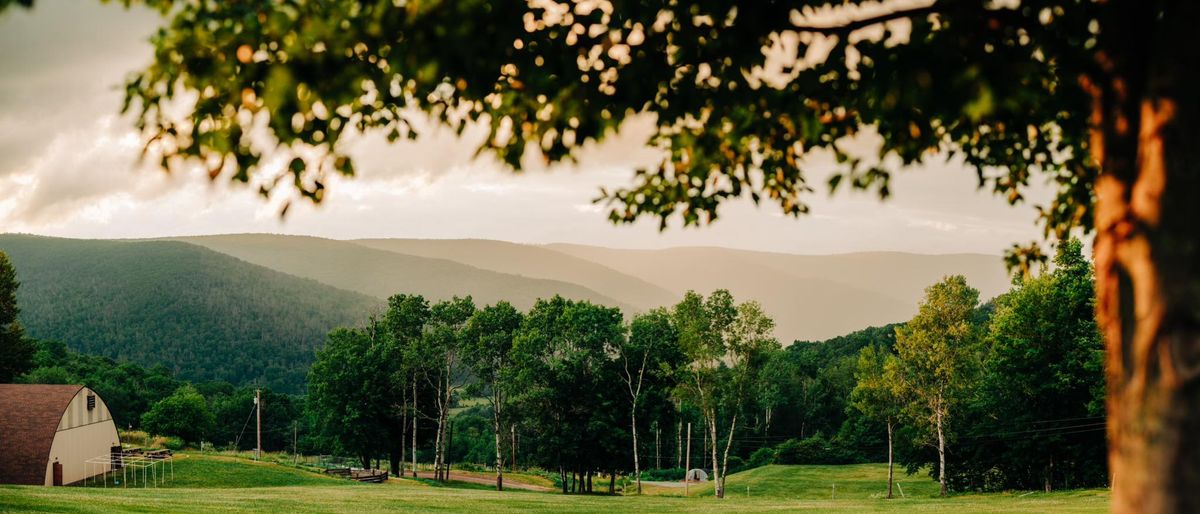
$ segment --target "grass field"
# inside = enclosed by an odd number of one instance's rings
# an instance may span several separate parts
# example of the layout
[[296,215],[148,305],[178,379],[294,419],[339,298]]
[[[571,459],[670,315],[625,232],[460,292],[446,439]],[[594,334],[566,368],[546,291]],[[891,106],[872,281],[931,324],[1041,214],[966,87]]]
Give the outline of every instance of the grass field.
[[1091,490],[1056,493],[971,494],[936,499],[936,484],[922,476],[900,477],[907,498],[882,500],[887,468],[880,465],[833,466],[769,466],[730,476],[726,500],[712,499],[711,486],[692,487],[690,497],[684,498],[680,489],[648,488],[649,494],[641,496],[571,495],[517,491],[500,493],[473,488],[435,487],[418,481],[394,479],[383,485],[361,484],[327,477],[301,469],[233,457],[186,454],[177,459],[174,480],[159,489],[50,488],[0,485],[0,512],[378,512],[398,510],[424,512],[691,512],[779,512],[799,510],[818,512],[1104,512],[1108,506],[1108,491]]

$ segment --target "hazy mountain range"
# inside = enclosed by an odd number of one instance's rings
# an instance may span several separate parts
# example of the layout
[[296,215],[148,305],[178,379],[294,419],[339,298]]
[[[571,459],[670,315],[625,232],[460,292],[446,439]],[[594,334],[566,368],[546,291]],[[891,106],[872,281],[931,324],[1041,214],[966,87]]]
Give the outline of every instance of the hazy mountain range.
[[757,299],[777,322],[777,336],[783,341],[823,339],[865,327],[905,320],[914,313],[924,288],[947,274],[964,274],[985,300],[1005,290],[1010,284],[999,256],[979,254],[926,255],[891,252],[878,252],[815,256],[714,248],[675,248],[655,250],[629,250],[566,244],[530,245],[487,240],[368,239],[344,241],[298,236],[250,234],[173,238],[178,241],[200,245],[264,267],[379,298],[398,292],[417,292],[436,300],[470,293],[479,305],[506,299],[523,309],[539,298],[555,294],[617,306],[630,313],[674,303],[690,288],[706,294],[718,288],[727,288],[740,300]]
[[[57,338],[86,351],[152,363],[166,362],[188,375],[241,380],[252,370],[231,368],[227,374],[196,370],[175,355],[215,354],[240,347],[290,356],[283,369],[297,362],[291,352],[310,355],[332,326],[356,323],[383,309],[384,299],[399,292],[420,293],[433,300],[471,294],[479,306],[504,299],[525,310],[538,298],[559,295],[620,307],[628,314],[674,303],[690,288],[706,294],[717,288],[728,288],[739,301],[757,299],[777,322],[776,336],[786,344],[794,340],[820,340],[866,327],[905,320],[915,312],[924,287],[949,274],[964,274],[985,300],[1007,289],[1010,284],[999,256],[979,254],[927,255],[887,252],[828,255],[799,255],[704,247],[634,250],[564,244],[532,245],[486,240],[425,240],[403,239],[335,240],[301,236],[246,234],[166,238],[162,240],[79,240],[0,234],[0,249],[11,254],[21,281],[22,318],[33,337]],[[155,338],[162,339],[163,355],[143,355]],[[179,323],[179,312],[198,312],[193,323]],[[239,332],[230,335],[229,321],[235,319]],[[288,384],[302,379],[292,372]]]

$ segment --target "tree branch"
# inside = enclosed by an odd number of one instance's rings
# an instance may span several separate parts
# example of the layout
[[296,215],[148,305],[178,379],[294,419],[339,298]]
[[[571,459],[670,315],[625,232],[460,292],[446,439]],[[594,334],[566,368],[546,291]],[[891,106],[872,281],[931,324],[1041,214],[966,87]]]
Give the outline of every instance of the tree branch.
[[923,16],[940,12],[939,6],[935,5],[905,9],[890,12],[867,18],[851,21],[845,24],[821,26],[811,25],[796,25],[791,28],[798,32],[805,32],[833,36],[839,36],[846,35],[854,31],[893,20]]

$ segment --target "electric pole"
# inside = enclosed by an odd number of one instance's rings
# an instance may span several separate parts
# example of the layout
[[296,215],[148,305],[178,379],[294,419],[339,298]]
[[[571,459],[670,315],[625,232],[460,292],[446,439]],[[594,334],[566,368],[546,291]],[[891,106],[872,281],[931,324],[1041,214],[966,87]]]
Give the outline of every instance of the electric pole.
[[259,460],[261,456],[261,450],[262,446],[261,437],[261,390],[256,388],[255,393],[256,428],[256,441],[255,460]]

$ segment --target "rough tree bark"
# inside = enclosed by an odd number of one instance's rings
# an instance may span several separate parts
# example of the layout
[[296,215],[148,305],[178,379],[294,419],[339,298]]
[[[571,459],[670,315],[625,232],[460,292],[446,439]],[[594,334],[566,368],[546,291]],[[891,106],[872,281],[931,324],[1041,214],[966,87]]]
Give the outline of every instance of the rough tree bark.
[[1200,24],[1200,3],[1191,1],[1140,2],[1127,0],[1110,4],[1097,58],[1100,71],[1082,80],[1093,96],[1093,130],[1090,148],[1102,171],[1095,186],[1097,319],[1106,340],[1108,430],[1113,512],[1200,513],[1200,410],[1200,197],[1200,99],[1194,91],[1200,80],[1200,45],[1195,44],[1195,30]]

